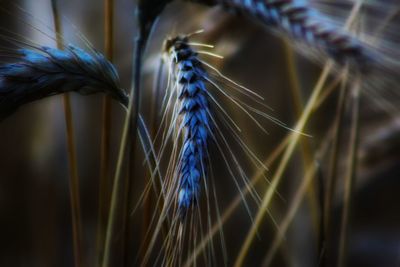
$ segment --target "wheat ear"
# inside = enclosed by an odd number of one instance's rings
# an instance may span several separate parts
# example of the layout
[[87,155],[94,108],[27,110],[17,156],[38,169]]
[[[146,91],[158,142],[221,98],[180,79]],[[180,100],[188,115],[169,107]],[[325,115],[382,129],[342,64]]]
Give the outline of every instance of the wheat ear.
[[[168,140],[172,140],[173,146],[166,176],[162,182],[161,193],[157,203],[162,203],[162,209],[157,220],[154,216],[151,225],[155,222],[155,229],[151,236],[150,242],[146,248],[141,266],[146,266],[163,226],[164,222],[168,222],[169,226],[166,238],[162,245],[165,256],[162,261],[161,265],[174,266],[179,260],[186,234],[190,234],[189,238],[199,230],[196,226],[195,216],[200,215],[199,202],[201,187],[207,188],[206,181],[208,170],[208,149],[211,126],[210,112],[208,94],[205,86],[207,75],[197,53],[190,47],[188,40],[189,36],[179,36],[165,41],[164,46],[164,54],[168,57],[169,73],[167,89],[163,102],[163,115],[154,142],[162,129],[164,130],[162,143],[158,155],[158,161],[163,157]],[[161,250],[155,260],[157,264],[161,257]],[[195,232],[189,232],[188,225],[191,230],[196,228]],[[172,209],[172,218],[167,217]]]
[[225,9],[251,17],[278,33],[299,42],[295,42],[295,44],[306,44],[307,48],[301,47],[302,52],[309,54],[309,48],[322,52],[341,64],[349,62],[356,65],[361,68],[366,68],[371,63],[375,61],[375,54],[363,43],[355,36],[337,26],[338,25],[314,9],[308,1],[302,0],[196,0],[194,1],[206,4],[222,5]]
[[202,179],[205,179],[206,171],[206,158],[210,127],[209,108],[209,103],[205,85],[205,81],[206,73],[197,57],[197,53],[193,51],[187,43],[188,37],[177,37],[166,42],[166,48],[172,58],[174,65],[174,69],[175,85],[177,97],[177,108],[179,116],[177,123],[178,135],[182,134],[183,138],[182,148],[178,162],[178,209],[181,216],[184,216],[189,208],[197,201],[201,188],[200,184]]
[[118,87],[119,80],[117,72],[113,65],[101,54],[97,52],[90,54],[75,46],[70,45],[64,50],[47,47],[36,47],[36,49],[21,49],[12,57],[16,59],[16,63],[7,64],[0,67],[0,120],[10,115],[21,106],[30,102],[54,95],[66,92],[74,91],[80,94],[85,95],[101,92],[108,94],[126,107],[128,98],[125,92]]

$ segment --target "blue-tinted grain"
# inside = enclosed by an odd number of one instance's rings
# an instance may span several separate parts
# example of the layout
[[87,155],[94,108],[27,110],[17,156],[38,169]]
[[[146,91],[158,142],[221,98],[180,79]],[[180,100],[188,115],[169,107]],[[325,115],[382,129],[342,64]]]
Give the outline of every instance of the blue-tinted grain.
[[96,52],[90,54],[77,47],[70,45],[64,50],[47,47],[41,47],[36,50],[30,49],[22,49],[18,51],[17,62],[0,66],[0,121],[8,116],[21,106],[27,103],[50,96],[66,92],[73,91],[85,95],[103,92],[110,95],[126,107],[128,98],[124,91],[118,87],[119,81],[117,72],[113,65],[102,55]]
[[334,23],[314,9],[313,9],[308,1],[300,0],[214,0],[214,4],[221,4],[226,8],[235,12],[242,13],[254,18],[263,24],[293,39],[309,45],[309,46],[325,53],[337,62],[341,64],[349,61],[359,67],[364,68],[376,60],[374,53],[356,37],[338,27]]
[[197,55],[187,43],[187,38],[183,37],[179,37],[167,41],[167,50],[170,54],[175,65],[175,74],[177,86],[177,93],[180,118],[177,128],[181,130],[183,135],[183,141],[182,150],[178,162],[178,199],[178,209],[180,216],[184,217],[187,212],[198,200],[201,187],[202,179],[206,179],[206,161],[207,149],[209,138],[209,131],[211,128],[209,114],[209,105],[205,83],[206,73],[197,57]]

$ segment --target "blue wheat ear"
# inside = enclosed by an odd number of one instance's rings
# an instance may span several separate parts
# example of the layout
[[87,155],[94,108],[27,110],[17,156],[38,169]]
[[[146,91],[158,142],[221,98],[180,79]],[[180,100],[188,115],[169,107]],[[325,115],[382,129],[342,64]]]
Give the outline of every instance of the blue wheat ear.
[[[222,5],[228,10],[250,16],[258,21],[279,33],[308,45],[307,49],[313,48],[326,54],[340,64],[347,62],[353,63],[363,68],[375,60],[375,56],[369,48],[355,37],[340,28],[334,21],[329,19],[311,7],[310,1],[302,0],[214,0],[213,3]],[[209,0],[204,3],[209,4]],[[308,54],[308,51],[302,51]]]
[[[248,173],[244,168],[240,159],[236,156],[237,148],[240,152],[241,157],[257,169],[268,170],[264,164],[251,149],[243,138],[242,130],[220,100],[225,99],[235,106],[261,130],[266,132],[259,119],[265,119],[286,129],[292,130],[279,120],[264,112],[267,107],[263,102],[263,97],[227,77],[201,57],[201,55],[222,58],[206,49],[214,46],[190,41],[189,35],[166,40],[164,49],[166,52],[169,72],[167,85],[162,106],[163,113],[158,131],[154,140],[154,144],[163,130],[161,145],[158,151],[158,164],[164,157],[168,142],[172,145],[158,203],[162,208],[158,217],[154,216],[155,230],[152,234],[152,239],[146,253],[146,261],[152,251],[164,223],[168,224],[168,232],[162,246],[165,255],[162,259],[164,265],[176,266],[175,262],[169,264],[169,259],[176,261],[182,259],[182,255],[185,251],[190,252],[191,246],[196,244],[198,237],[204,236],[203,231],[211,231],[213,216],[219,221],[220,215],[218,200],[212,172],[213,168],[211,159],[213,155],[214,149],[218,152],[226,173],[233,181],[232,186],[237,188],[242,198],[244,207],[252,220],[250,207],[243,193],[245,187],[255,204],[259,204],[260,197],[249,181]],[[207,246],[209,250],[209,259],[213,257],[214,245],[211,241]],[[224,236],[222,229],[220,233],[221,249],[225,252]],[[202,189],[206,206],[199,205]],[[161,250],[155,262],[161,259]],[[211,204],[216,208],[211,210]],[[206,208],[206,214],[201,211]]]
[[21,106],[30,102],[61,93],[73,91],[83,95],[87,95],[102,92],[111,96],[125,106],[127,105],[128,98],[125,92],[118,87],[119,81],[118,73],[115,68],[101,53],[95,52],[90,54],[75,46],[70,45],[63,50],[47,47],[35,47],[35,49],[19,49],[15,55],[9,55],[16,58],[16,63],[12,63],[0,66],[0,120],[10,115]]
[[[239,161],[223,133],[225,129],[229,133],[235,142],[256,168],[268,169],[250,149],[240,135],[241,130],[232,117],[219,101],[220,97],[225,98],[241,111],[260,129],[265,133],[267,132],[259,120],[261,117],[285,129],[293,131],[281,121],[264,112],[265,105],[261,96],[225,76],[210,64],[200,58],[199,54],[220,57],[220,56],[204,50],[196,50],[191,46],[212,47],[208,45],[189,41],[188,36],[172,38],[165,42],[165,49],[168,53],[170,65],[170,75],[164,100],[165,110],[162,121],[166,121],[167,110],[172,110],[171,123],[164,133],[164,139],[160,151],[160,158],[163,155],[167,139],[171,137],[175,129],[173,156],[170,159],[170,166],[174,166],[173,171],[169,170],[171,180],[163,183],[170,187],[165,197],[168,204],[174,193],[177,200],[178,212],[184,217],[188,210],[197,203],[202,185],[206,188],[207,180],[207,171],[210,165],[209,158],[209,142],[214,143],[222,158],[229,174],[233,179],[236,187],[240,190],[238,178],[247,186],[248,178]],[[257,203],[258,197],[256,193],[252,191],[252,196]],[[184,139],[179,145],[176,141],[180,136]],[[219,85],[226,84],[226,89]],[[176,153],[180,145],[180,152]]]
[[199,196],[201,180],[206,178],[206,158],[209,133],[211,127],[209,115],[209,103],[205,85],[206,73],[197,57],[197,53],[193,51],[187,43],[188,41],[187,37],[177,37],[167,41],[165,47],[171,56],[172,60],[175,65],[175,78],[178,103],[177,109],[179,116],[177,128],[183,135],[183,142],[181,151],[178,162],[178,210],[180,215],[184,217],[189,208],[197,202]]

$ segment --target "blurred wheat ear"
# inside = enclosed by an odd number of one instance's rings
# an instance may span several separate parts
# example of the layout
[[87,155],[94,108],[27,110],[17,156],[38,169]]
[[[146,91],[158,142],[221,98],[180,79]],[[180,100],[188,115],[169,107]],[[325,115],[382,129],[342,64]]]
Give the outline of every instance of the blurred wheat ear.
[[272,1],[258,0],[190,0],[196,2],[207,5],[217,5],[221,6],[226,10],[238,14],[244,15],[265,26],[274,33],[289,39],[293,47],[298,48],[298,51],[310,59],[324,63],[326,61],[326,57],[332,59],[341,66],[348,63],[360,70],[364,70],[368,69],[373,65],[378,65],[380,60],[377,51],[372,50],[369,44],[363,42],[356,36],[350,33],[348,30],[340,28],[334,20],[325,15],[321,14],[318,10],[314,8],[312,1],[292,0],[276,0]]

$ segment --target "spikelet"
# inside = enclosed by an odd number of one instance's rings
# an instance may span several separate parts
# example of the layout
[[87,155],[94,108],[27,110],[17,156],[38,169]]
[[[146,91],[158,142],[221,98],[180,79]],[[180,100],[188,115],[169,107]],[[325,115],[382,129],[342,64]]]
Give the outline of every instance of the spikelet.
[[178,184],[178,195],[177,199],[179,215],[184,216],[191,206],[197,202],[200,192],[200,184],[202,179],[206,179],[206,161],[207,147],[209,136],[208,132],[211,128],[209,114],[209,102],[207,96],[204,78],[207,76],[203,68],[201,63],[197,58],[197,53],[193,51],[187,43],[188,37],[177,37],[166,41],[165,47],[171,57],[174,64],[174,77],[176,84],[177,108],[179,116],[176,127],[182,134],[183,138],[182,149],[179,157],[177,170]]
[[0,67],[0,120],[10,115],[21,106],[30,102],[61,93],[73,91],[83,95],[87,95],[102,92],[109,95],[126,107],[128,99],[124,91],[118,87],[119,81],[117,72],[114,66],[101,54],[97,52],[90,54],[75,46],[70,45],[64,50],[47,47],[34,47],[37,49],[22,49],[17,52],[16,59],[16,63],[7,64]]

